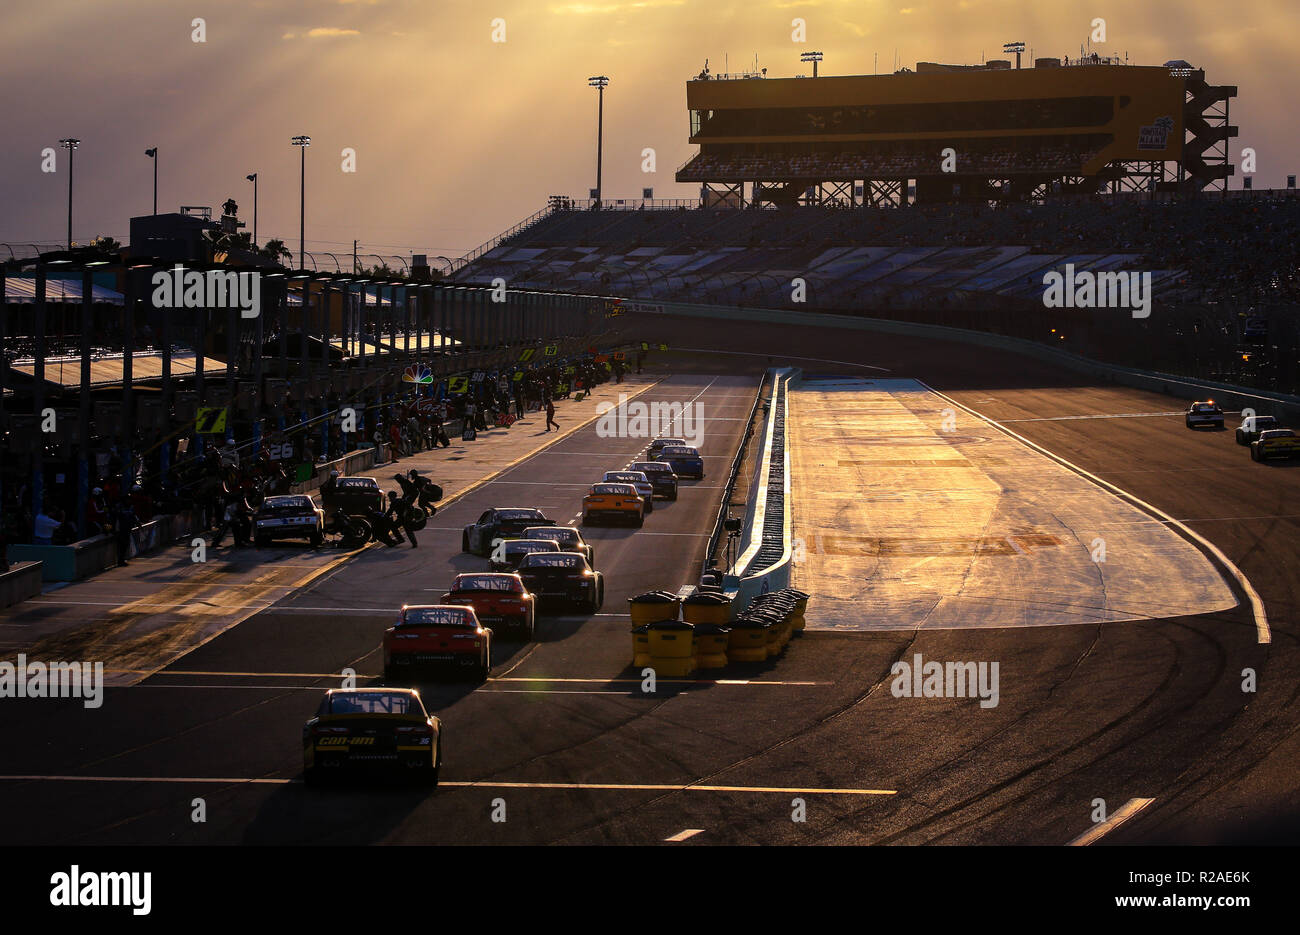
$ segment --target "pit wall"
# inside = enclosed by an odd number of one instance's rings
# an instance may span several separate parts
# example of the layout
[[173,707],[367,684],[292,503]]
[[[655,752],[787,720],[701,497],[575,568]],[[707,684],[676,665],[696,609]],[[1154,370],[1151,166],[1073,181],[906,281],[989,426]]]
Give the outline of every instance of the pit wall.
[[[801,379],[802,371],[797,368],[781,368],[768,371],[774,382],[771,404],[764,420],[739,545],[739,556],[723,579],[723,590],[732,600],[732,613],[737,614],[745,610],[756,596],[766,591],[775,591],[790,586],[792,555],[792,515],[791,510],[789,426],[790,419],[789,387]],[[784,431],[782,491],[783,503],[781,536],[783,548],[780,559],[758,572],[750,571],[758,560],[757,555],[763,541],[766,508],[769,490],[773,442],[777,431]],[[785,422],[778,430],[775,417],[779,400],[784,402]]]

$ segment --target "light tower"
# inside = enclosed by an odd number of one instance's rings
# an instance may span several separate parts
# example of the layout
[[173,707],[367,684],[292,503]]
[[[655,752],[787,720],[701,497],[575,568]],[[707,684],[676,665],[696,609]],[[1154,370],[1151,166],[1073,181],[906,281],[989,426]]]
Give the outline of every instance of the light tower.
[[1016,69],[1021,69],[1021,54],[1025,51],[1026,45],[1023,41],[1016,41],[1003,44],[1003,53],[1014,53],[1016,58]]
[[597,175],[595,206],[598,210],[601,206],[602,186],[603,122],[603,92],[609,81],[608,76],[590,76],[588,82],[590,87],[598,88],[599,99],[598,106],[598,142]]
[[310,137],[305,135],[299,135],[291,138],[291,144],[300,147],[300,250],[299,269],[305,269],[305,150],[311,143]]
[[69,152],[68,175],[68,201],[67,224],[67,249],[72,250],[72,218],[73,214],[72,203],[73,179],[73,156],[81,141],[76,138],[64,138],[59,140],[59,144]]
[[820,51],[809,51],[801,53],[800,62],[812,62],[813,66],[813,78],[818,77],[818,64],[823,58],[823,53]]

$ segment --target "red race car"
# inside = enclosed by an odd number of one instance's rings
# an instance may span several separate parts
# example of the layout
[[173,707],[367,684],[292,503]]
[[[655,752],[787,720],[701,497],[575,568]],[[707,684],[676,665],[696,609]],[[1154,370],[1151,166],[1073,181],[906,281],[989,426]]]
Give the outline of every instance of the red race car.
[[418,670],[449,667],[462,671],[469,668],[480,681],[485,681],[490,673],[491,645],[491,630],[481,625],[473,608],[456,604],[403,606],[395,625],[385,632],[383,642],[385,680],[390,681]]
[[480,623],[492,628],[505,627],[520,631],[524,640],[531,640],[534,633],[536,609],[536,599],[527,590],[518,574],[508,573],[467,573],[456,576],[450,590],[442,596],[440,603],[471,606]]

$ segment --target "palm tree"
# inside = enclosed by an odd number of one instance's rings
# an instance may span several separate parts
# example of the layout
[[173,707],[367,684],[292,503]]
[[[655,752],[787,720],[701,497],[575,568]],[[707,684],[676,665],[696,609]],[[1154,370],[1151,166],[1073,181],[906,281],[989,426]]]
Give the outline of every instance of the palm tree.
[[283,241],[279,239],[272,239],[267,241],[259,251],[262,255],[278,265],[287,267],[287,263],[281,260],[282,256],[286,261],[292,261],[292,253],[285,245]]
[[119,252],[122,248],[122,244],[114,238],[106,235],[99,235],[92,240],[90,245],[106,253],[112,253]]

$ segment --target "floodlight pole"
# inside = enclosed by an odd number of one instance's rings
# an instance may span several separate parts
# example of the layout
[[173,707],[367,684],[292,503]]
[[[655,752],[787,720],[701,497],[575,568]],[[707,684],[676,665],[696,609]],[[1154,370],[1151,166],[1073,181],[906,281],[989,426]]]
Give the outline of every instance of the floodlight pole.
[[595,206],[598,210],[601,206],[602,192],[602,167],[603,145],[603,91],[610,81],[607,76],[596,76],[588,78],[589,86],[598,88],[598,137],[597,180]]
[[300,252],[299,269],[305,269],[305,148],[311,144],[310,136],[300,135],[291,139],[292,145],[300,146]]
[[72,200],[73,194],[73,166],[74,154],[81,141],[76,138],[65,138],[59,140],[60,145],[69,152],[68,169],[68,199],[67,222],[67,249],[72,250],[72,223],[73,213]]

